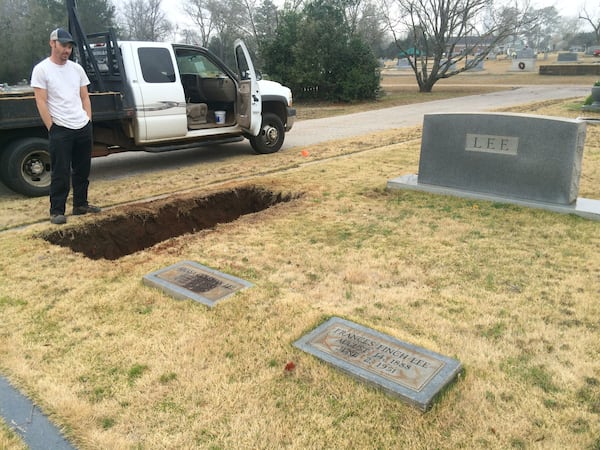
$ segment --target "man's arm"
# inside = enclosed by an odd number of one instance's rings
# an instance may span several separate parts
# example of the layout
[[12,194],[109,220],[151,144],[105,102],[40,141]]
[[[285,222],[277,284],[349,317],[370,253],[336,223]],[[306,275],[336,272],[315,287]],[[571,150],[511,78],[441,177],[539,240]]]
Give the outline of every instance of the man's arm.
[[87,86],[81,86],[80,91],[80,95],[82,103],[83,108],[86,112],[90,121],[92,118],[92,113],[91,102]]
[[34,94],[37,108],[40,116],[44,124],[49,131],[52,125],[52,118],[49,111],[47,103],[47,91],[48,90],[36,87],[34,90]]

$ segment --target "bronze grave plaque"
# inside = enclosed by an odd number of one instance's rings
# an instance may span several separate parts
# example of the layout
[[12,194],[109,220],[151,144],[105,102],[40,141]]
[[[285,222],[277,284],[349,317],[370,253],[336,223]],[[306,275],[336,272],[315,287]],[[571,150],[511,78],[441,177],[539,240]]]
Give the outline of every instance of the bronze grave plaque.
[[143,280],[146,285],[158,288],[178,299],[191,299],[211,307],[219,301],[238,291],[253,286],[249,282],[215,270],[192,261],[184,261],[144,276]]

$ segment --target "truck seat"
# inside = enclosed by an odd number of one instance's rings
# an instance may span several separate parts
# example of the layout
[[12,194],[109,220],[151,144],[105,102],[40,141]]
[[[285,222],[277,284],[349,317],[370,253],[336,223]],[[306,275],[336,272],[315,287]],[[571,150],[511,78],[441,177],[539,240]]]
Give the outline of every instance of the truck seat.
[[192,130],[202,128],[207,122],[207,105],[203,103],[188,103],[186,107],[187,113],[187,119],[188,129]]
[[196,103],[202,103],[206,101],[206,98],[203,94],[201,83],[201,79],[199,75],[195,74],[181,74],[181,79],[184,90],[185,97],[187,102]]

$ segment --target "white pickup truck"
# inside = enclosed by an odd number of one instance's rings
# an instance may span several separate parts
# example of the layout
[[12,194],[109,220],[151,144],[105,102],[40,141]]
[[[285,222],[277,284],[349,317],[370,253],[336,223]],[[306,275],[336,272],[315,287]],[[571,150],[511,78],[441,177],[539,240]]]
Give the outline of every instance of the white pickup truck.
[[[231,70],[226,64],[205,48],[187,45],[150,42],[117,41],[113,31],[84,36],[73,6],[70,10],[70,29],[78,44],[74,52],[76,59],[85,69],[91,82],[90,89],[92,103],[94,138],[93,156],[105,156],[115,152],[134,151],[161,152],[196,147],[202,143],[238,141],[247,138],[256,153],[276,153],[283,144],[285,133],[292,128],[296,116],[290,89],[276,82],[259,79],[244,42],[235,41],[236,71]],[[46,131],[37,112],[32,91],[0,92],[0,179],[11,189],[27,196],[39,196],[48,194],[51,170]]]

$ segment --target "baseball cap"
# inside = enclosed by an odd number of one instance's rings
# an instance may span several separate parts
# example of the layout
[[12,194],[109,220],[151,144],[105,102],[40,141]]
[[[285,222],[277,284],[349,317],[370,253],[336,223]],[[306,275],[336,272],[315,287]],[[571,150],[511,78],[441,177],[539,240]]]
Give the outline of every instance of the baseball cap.
[[50,35],[50,40],[53,41],[58,41],[62,43],[62,44],[71,43],[75,44],[76,43],[71,34],[67,31],[62,28],[58,28],[54,30],[53,30]]

